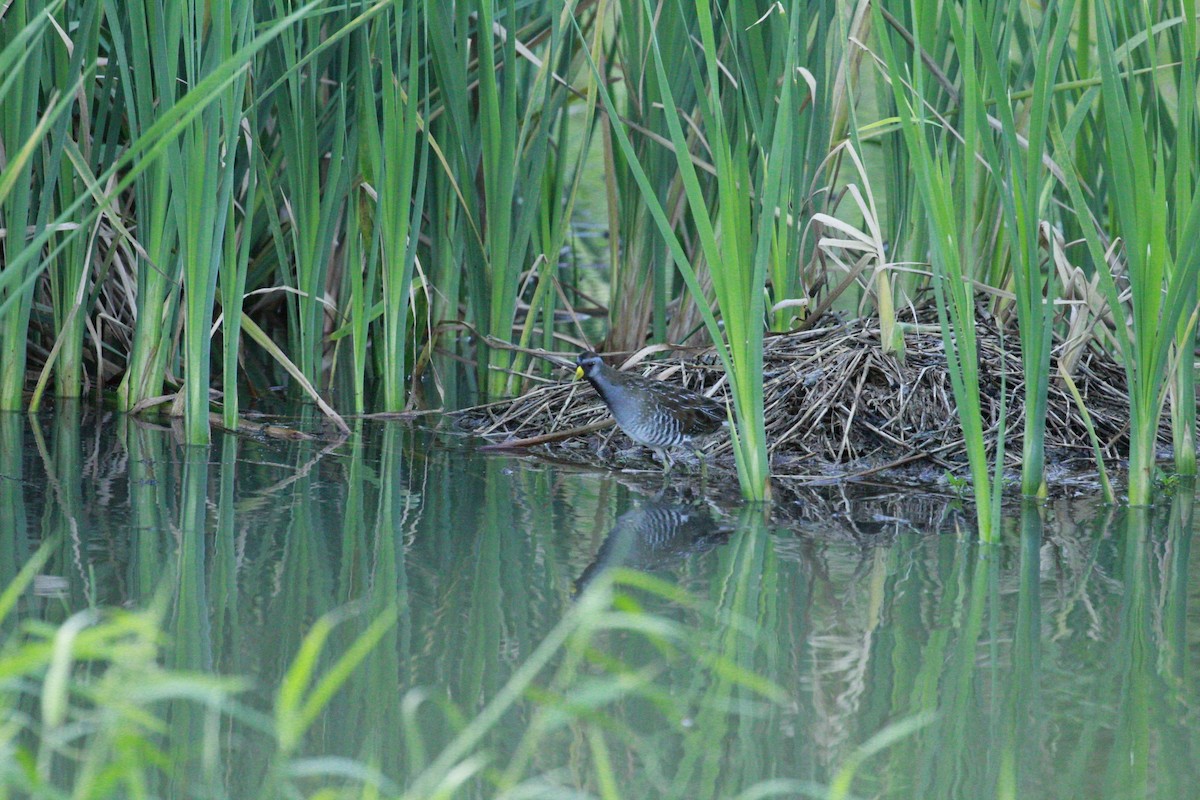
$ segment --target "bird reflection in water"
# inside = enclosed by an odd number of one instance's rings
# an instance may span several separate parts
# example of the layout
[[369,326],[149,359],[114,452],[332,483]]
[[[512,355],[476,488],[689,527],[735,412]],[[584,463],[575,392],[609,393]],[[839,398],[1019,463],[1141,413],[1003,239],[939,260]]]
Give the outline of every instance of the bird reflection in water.
[[727,542],[732,529],[720,526],[707,509],[694,505],[670,504],[652,501],[631,509],[619,517],[592,561],[574,582],[574,595],[578,595],[603,571],[617,567],[648,571],[675,565],[692,556],[701,554]]

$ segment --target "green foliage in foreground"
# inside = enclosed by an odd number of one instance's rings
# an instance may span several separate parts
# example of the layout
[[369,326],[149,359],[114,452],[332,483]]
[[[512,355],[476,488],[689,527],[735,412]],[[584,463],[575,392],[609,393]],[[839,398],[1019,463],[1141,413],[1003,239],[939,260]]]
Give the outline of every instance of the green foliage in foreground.
[[[397,410],[419,403],[455,406],[464,362],[467,388],[495,396],[523,389],[532,345],[564,353],[601,340],[626,352],[660,341],[715,344],[730,378],[737,461],[744,496],[767,497],[770,471],[761,395],[763,333],[805,327],[833,306],[879,315],[883,350],[903,356],[896,310],[940,296],[949,361],[973,462],[973,487],[987,507],[982,433],[996,428],[971,408],[970,328],[979,309],[1006,325],[1023,361],[1022,493],[1043,494],[1045,398],[1053,374],[1070,375],[1088,347],[1120,358],[1127,372],[1132,425],[1130,500],[1149,502],[1156,426],[1169,402],[1177,469],[1196,471],[1194,345],[1196,331],[1200,166],[1195,0],[1151,6],[1106,0],[1048,5],[841,0],[576,0],[468,0],[447,6],[430,0],[234,0],[230,3],[93,0],[28,0],[0,10],[0,409],[37,408],[49,386],[61,396],[112,391],[122,411],[172,404],[191,444],[207,442],[212,403],[236,426],[239,400],[285,382],[345,427],[336,411]],[[608,218],[607,274],[580,268],[570,244],[576,211]]]
[[[0,621],[8,632],[0,648],[0,704],[7,720],[0,728],[0,796],[99,798],[227,796],[226,762],[235,739],[260,740],[264,767],[253,796],[262,798],[308,796],[417,799],[455,796],[464,785],[485,778],[499,796],[550,787],[544,776],[531,775],[542,742],[566,725],[579,726],[592,747],[596,785],[614,787],[603,731],[603,709],[637,694],[651,699],[658,691],[650,674],[587,675],[595,639],[616,633],[644,638],[658,648],[701,660],[720,676],[704,702],[720,715],[735,695],[748,691],[774,703],[787,698],[781,689],[736,666],[736,652],[687,652],[696,643],[679,624],[629,607],[632,597],[613,603],[614,576],[625,587],[687,601],[676,589],[636,572],[602,575],[588,588],[510,678],[440,751],[406,777],[385,775],[366,762],[307,752],[306,736],[322,719],[330,702],[369,660],[379,661],[397,617],[394,606],[367,623],[338,656],[328,652],[333,633],[351,617],[342,611],[316,620],[274,692],[273,710],[263,714],[245,703],[249,682],[165,666],[175,645],[167,645],[164,595],[149,610],[89,610],[75,614],[57,626],[30,622],[14,633],[10,616],[18,599],[55,548],[47,543],[0,596]],[[497,723],[530,693],[542,701],[507,765],[491,764],[486,747]],[[795,781],[776,780],[745,789],[747,796],[769,796],[810,788]],[[408,741],[422,753],[417,715],[420,691],[405,699]],[[711,733],[698,738],[701,758],[720,746]],[[727,645],[734,648],[744,637],[730,626]]]

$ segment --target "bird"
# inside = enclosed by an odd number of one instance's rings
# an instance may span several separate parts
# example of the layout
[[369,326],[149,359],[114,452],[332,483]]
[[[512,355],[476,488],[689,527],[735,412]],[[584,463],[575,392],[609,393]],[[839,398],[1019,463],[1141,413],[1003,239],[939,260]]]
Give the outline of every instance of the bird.
[[619,371],[604,363],[599,355],[591,351],[583,351],[576,359],[575,380],[586,378],[607,406],[619,427],[633,440],[656,451],[664,463],[664,476],[670,472],[673,462],[668,450],[715,434],[728,424],[725,404],[681,386],[626,372]]

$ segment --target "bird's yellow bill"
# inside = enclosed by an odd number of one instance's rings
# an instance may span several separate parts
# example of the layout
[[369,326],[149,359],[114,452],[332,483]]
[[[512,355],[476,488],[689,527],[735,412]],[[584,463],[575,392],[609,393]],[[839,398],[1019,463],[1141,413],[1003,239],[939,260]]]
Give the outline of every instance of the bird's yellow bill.
[[577,366],[574,375],[575,380],[581,379],[584,375],[584,371],[582,366]]

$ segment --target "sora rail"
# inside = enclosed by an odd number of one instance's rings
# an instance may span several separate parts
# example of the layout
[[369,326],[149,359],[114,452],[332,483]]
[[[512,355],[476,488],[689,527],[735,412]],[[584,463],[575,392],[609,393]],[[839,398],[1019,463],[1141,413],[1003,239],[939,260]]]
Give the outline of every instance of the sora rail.
[[605,402],[620,428],[632,439],[655,450],[664,461],[664,476],[674,464],[667,450],[714,434],[727,423],[726,408],[722,403],[680,386],[617,370],[604,363],[598,354],[586,350],[577,357],[575,379],[586,378]]

